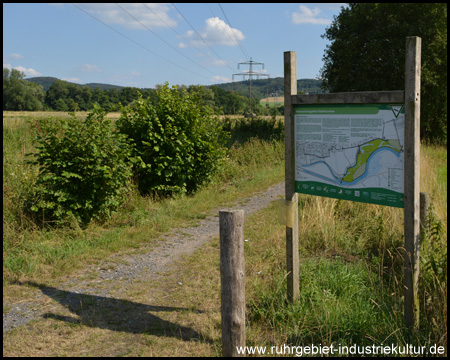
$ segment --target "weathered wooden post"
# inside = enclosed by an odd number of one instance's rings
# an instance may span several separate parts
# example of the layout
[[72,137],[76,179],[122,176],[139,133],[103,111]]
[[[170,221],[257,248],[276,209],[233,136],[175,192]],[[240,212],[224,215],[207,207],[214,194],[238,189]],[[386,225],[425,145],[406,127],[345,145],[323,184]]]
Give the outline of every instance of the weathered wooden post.
[[405,135],[404,184],[404,227],[405,247],[404,270],[405,300],[405,305],[404,314],[405,322],[408,327],[418,327],[419,323],[419,303],[418,294],[419,260],[420,218],[420,85],[421,63],[421,37],[406,37],[405,85]]
[[292,105],[292,95],[297,95],[297,78],[296,63],[297,61],[296,52],[292,51],[284,52],[284,110],[285,132],[285,199],[292,202],[293,213],[294,221],[291,227],[286,225],[286,248],[287,290],[288,300],[293,301],[299,298],[299,260],[298,237],[298,196],[295,190],[295,117],[294,109]]
[[222,353],[224,357],[244,356],[244,354],[238,354],[237,347],[245,347],[245,283],[244,260],[244,210],[236,210],[234,211],[219,211],[220,243],[220,261],[221,283],[221,305],[222,327]]
[[420,237],[422,244],[426,233],[428,229],[427,228],[427,219],[429,215],[430,199],[430,197],[428,193],[420,192],[420,218],[421,230]]

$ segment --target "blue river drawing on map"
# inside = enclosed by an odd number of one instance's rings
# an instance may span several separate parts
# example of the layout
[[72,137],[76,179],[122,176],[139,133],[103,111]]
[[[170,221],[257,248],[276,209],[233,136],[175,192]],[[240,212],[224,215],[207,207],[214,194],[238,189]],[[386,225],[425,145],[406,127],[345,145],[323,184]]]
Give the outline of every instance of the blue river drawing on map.
[[[341,186],[351,186],[356,184],[362,181],[369,176],[375,175],[382,167],[380,163],[380,157],[374,156],[379,152],[384,150],[388,150],[399,158],[402,154],[387,147],[385,148],[380,148],[373,152],[368,159],[366,165],[366,169],[363,175],[362,175],[355,180],[351,182],[343,182],[340,177],[336,176],[333,170],[327,163],[323,161],[319,161],[312,164],[306,165],[302,165],[303,171],[309,174],[314,176]],[[304,169],[321,163],[326,165],[334,178],[330,178]]]

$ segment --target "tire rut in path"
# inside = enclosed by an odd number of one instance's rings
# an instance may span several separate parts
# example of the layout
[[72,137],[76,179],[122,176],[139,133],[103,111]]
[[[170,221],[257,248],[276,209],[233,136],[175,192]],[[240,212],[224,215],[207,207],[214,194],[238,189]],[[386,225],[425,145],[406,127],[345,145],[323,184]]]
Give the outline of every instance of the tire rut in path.
[[[68,276],[68,280],[64,282],[57,288],[47,288],[41,291],[37,291],[32,299],[13,304],[4,304],[9,310],[3,314],[3,333],[28,323],[28,322],[42,317],[55,307],[55,302],[48,297],[58,298],[58,293],[65,293],[64,304],[75,305],[81,295],[90,295],[105,298],[111,297],[113,292],[119,295],[121,291],[117,288],[126,290],[136,280],[155,280],[171,270],[171,266],[183,257],[191,254],[212,238],[219,236],[219,221],[218,212],[221,208],[212,211],[210,215],[203,219],[195,226],[187,228],[176,228],[163,235],[161,241],[149,251],[144,251],[140,254],[123,255],[119,253],[112,255],[100,263],[88,266],[81,272],[85,275],[89,273],[88,279]],[[271,202],[284,195],[284,181],[250,197],[241,200],[241,204],[225,208],[228,210],[243,209],[246,216],[264,208]]]

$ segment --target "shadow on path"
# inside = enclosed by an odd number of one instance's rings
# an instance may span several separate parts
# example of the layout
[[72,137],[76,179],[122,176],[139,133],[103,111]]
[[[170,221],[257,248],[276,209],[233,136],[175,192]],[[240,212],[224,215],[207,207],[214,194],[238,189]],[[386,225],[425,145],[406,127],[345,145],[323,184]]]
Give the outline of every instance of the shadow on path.
[[28,281],[17,283],[23,285],[28,285],[39,288],[43,294],[55,300],[80,318],[78,318],[51,313],[45,313],[43,317],[67,322],[68,323],[76,323],[91,327],[138,334],[143,333],[158,336],[173,337],[186,341],[197,340],[201,342],[213,343],[213,341],[198,333],[191,328],[183,326],[164,320],[153,314],[158,312],[191,311],[198,313],[202,312],[186,308],[182,308],[148,305],[125,300],[93,295],[83,294],[62,290],[56,288]]

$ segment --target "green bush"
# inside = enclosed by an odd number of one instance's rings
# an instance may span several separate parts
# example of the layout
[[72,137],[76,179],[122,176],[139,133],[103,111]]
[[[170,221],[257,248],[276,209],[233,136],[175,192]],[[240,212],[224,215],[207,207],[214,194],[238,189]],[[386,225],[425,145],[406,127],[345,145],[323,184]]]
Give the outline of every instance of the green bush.
[[131,177],[130,148],[126,142],[125,136],[115,131],[112,122],[105,117],[105,111],[96,106],[93,112],[88,115],[85,120],[78,120],[74,113],[71,117],[64,119],[40,119],[35,121],[33,125],[37,151],[33,156],[37,159],[34,163],[40,166],[39,175],[35,185],[35,192],[33,198],[28,201],[28,208],[46,220],[60,222],[73,217],[82,225],[86,224],[94,218],[101,219],[106,217],[123,202],[129,187]]
[[227,151],[224,146],[226,135],[210,107],[201,105],[200,99],[197,93],[189,93],[184,89],[179,90],[177,86],[170,88],[167,82],[156,92],[156,105],[149,99],[144,100],[141,96],[122,111],[121,116],[117,122],[117,127],[120,132],[127,135],[133,147],[134,156],[141,160],[134,168],[139,189],[141,193],[152,193],[165,196],[182,193],[193,193],[203,184],[207,182],[218,168]]

